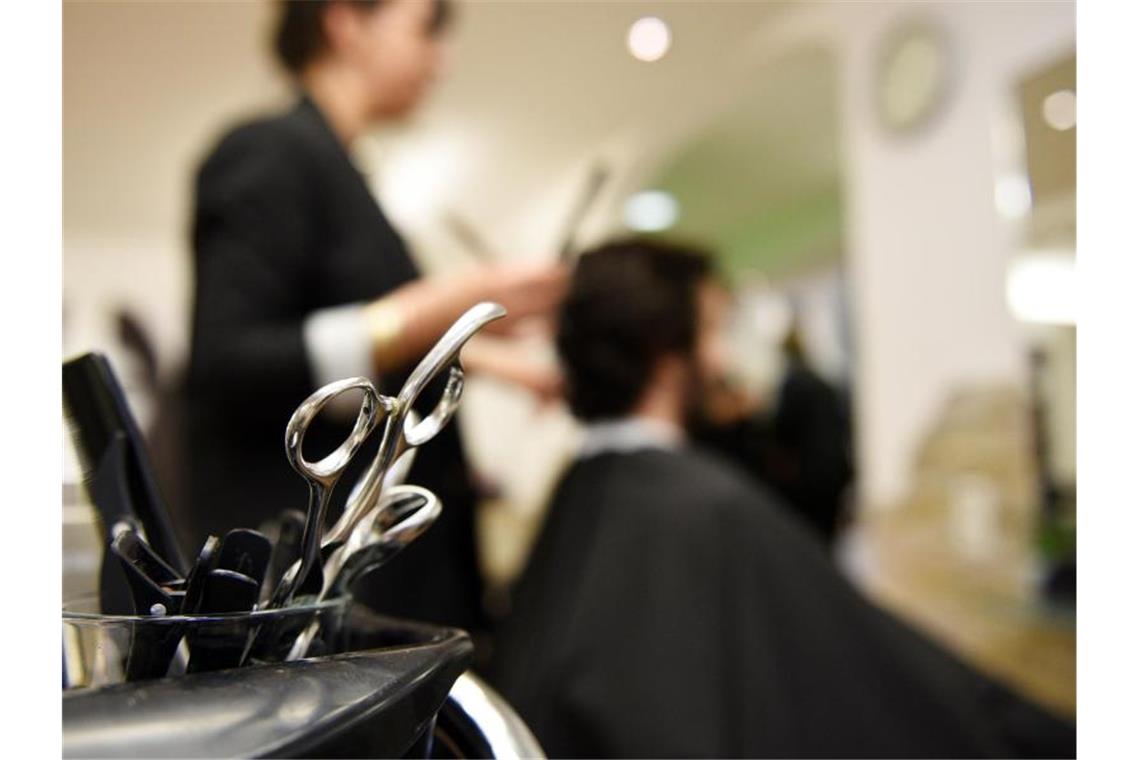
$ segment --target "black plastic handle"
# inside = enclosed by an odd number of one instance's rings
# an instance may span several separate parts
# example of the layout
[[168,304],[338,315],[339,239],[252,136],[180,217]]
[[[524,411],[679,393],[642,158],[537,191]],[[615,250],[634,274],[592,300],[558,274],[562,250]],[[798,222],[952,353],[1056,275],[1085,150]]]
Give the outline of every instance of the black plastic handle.
[[[167,506],[159,491],[143,438],[129,407],[122,389],[106,357],[99,353],[88,353],[63,363],[62,382],[64,402],[73,424],[74,440],[85,470],[85,485],[103,524],[105,540],[112,541],[114,525],[124,517],[135,516],[144,533],[147,541],[164,560],[180,573],[185,574],[188,566],[178,544]],[[124,440],[121,465],[107,466],[105,460],[115,441]],[[111,488],[99,481],[103,478],[122,476],[126,486]]]

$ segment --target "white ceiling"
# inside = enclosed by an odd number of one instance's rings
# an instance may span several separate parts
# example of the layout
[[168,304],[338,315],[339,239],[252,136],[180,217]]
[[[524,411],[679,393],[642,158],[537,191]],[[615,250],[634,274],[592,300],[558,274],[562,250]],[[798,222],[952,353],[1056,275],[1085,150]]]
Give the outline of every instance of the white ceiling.
[[[600,159],[611,169],[611,182],[586,226],[587,235],[608,230],[617,220],[620,198],[656,173],[661,163],[695,133],[758,89],[750,42],[765,23],[787,9],[787,3],[495,2],[463,4],[454,37],[454,62],[449,75],[416,120],[411,140],[403,134],[403,158],[393,170],[378,160],[380,193],[405,225],[419,229],[438,227],[439,208],[447,207],[469,219],[497,249],[514,256],[513,248],[550,248],[557,240],[590,166]],[[674,40],[670,52],[659,62],[648,64],[633,59],[626,50],[624,37],[633,20],[654,13],[669,22]],[[791,93],[812,92],[811,80],[782,85]],[[787,113],[777,108],[770,122],[789,132]],[[417,179],[433,187],[407,192]],[[834,151],[808,151],[813,161]],[[781,187],[780,177],[773,177],[772,187]]]
[[263,2],[67,2],[63,14],[63,107],[64,223],[67,236],[114,238],[126,236],[165,237],[184,233],[190,173],[224,122],[278,98],[285,90],[269,58],[265,40],[271,7]]
[[[589,165],[602,156],[616,176],[585,230],[600,233],[616,220],[617,199],[651,177],[679,146],[753,95],[773,105],[767,141],[797,146],[784,156],[803,158],[773,166],[768,194],[799,193],[804,179],[835,172],[834,150],[813,147],[811,101],[798,96],[816,89],[811,66],[758,68],[754,41],[763,28],[791,10],[787,2],[470,2],[459,3],[449,73],[411,123],[394,128],[362,147],[362,156],[392,214],[416,240],[426,241],[428,263],[443,265],[455,256],[454,240],[441,231],[441,217],[449,210],[464,216],[505,257],[539,256],[553,245]],[[66,2],[64,16],[64,91],[65,231],[68,236],[115,238],[131,236],[184,240],[191,171],[218,131],[238,116],[282,101],[287,89],[270,61],[267,41],[274,9],[266,2]],[[650,64],[635,61],[625,49],[625,33],[634,19],[653,13],[669,22],[675,42],[663,60]],[[803,105],[791,120],[788,106],[799,98]]]

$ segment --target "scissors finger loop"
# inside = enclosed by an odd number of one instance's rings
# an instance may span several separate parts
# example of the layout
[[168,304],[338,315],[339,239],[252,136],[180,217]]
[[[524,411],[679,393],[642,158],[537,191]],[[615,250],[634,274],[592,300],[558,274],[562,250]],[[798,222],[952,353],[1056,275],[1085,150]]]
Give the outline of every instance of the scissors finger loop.
[[[327,486],[332,484],[343,471],[377,425],[381,411],[386,413],[391,409],[392,401],[380,395],[371,381],[361,376],[328,384],[311,395],[295,411],[286,428],[286,455],[291,466],[307,479],[314,480]],[[314,463],[305,459],[302,448],[305,434],[312,422],[323,408],[336,397],[350,390],[361,390],[364,394],[360,409],[352,430],[347,439],[331,453]]]
[[415,447],[421,445],[435,436],[450,420],[458,408],[465,382],[463,369],[457,362],[450,367],[447,382],[440,400],[430,414],[418,423],[410,426],[405,425],[403,433],[407,447]]

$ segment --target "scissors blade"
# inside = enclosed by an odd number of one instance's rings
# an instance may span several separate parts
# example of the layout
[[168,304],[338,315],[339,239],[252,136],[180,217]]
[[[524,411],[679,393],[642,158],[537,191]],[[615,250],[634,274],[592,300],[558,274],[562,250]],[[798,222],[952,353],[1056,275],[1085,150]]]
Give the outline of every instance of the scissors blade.
[[[386,418],[380,446],[359,487],[354,490],[355,498],[350,498],[342,514],[327,535],[327,541],[346,541],[359,522],[378,502],[383,492],[388,471],[409,450],[428,441],[444,427],[456,411],[463,386],[463,371],[459,358],[461,350],[468,340],[489,323],[506,316],[506,309],[495,302],[482,302],[472,307],[459,317],[415,368],[393,402]],[[416,401],[433,380],[445,370],[449,371],[448,382],[441,399],[434,410],[418,423],[407,425],[409,416]]]
[[461,350],[468,340],[489,323],[505,317],[508,312],[502,305],[492,302],[482,302],[472,307],[459,317],[415,368],[397,397],[402,410],[410,409],[415,400],[438,374],[456,362]]
[[[319,599],[340,596],[347,593],[356,580],[383,565],[431,527],[442,511],[442,505],[438,497],[430,491],[416,486],[401,485],[384,494],[383,501],[362,520],[346,543],[337,545],[336,550],[330,554],[324,567],[325,583]],[[290,661],[304,657],[319,630],[319,621],[314,620],[296,639],[285,659]]]

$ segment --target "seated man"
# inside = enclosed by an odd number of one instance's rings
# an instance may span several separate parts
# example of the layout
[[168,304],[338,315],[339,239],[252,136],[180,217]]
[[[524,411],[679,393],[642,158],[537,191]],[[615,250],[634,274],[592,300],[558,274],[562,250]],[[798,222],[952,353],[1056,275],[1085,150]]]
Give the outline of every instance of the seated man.
[[714,280],[708,259],[694,251],[634,240],[610,245],[581,257],[561,319],[558,338],[571,410],[588,425],[581,455],[562,478],[496,648],[495,682],[521,714],[551,756],[1006,757],[1075,754],[1075,731],[973,671],[865,601],[836,571],[819,543],[784,507],[736,471],[686,444],[685,428],[720,361],[718,334],[727,294]]

